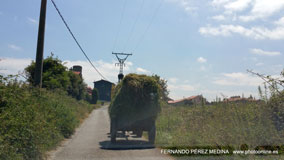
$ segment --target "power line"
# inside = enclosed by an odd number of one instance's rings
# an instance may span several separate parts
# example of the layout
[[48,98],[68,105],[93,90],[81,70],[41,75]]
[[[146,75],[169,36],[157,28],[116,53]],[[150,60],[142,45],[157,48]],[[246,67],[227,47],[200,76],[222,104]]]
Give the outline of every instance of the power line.
[[100,72],[93,64],[83,49],[77,40],[70,28],[66,22],[60,11],[54,1],[55,0],[51,0],[51,1],[53,5],[57,11],[63,22],[67,28],[69,32],[73,38],[80,49],[91,65],[96,71],[103,79],[107,80]]
[[117,33],[115,39],[113,47],[113,51],[115,49],[117,42],[117,41],[120,31],[122,20],[124,16],[125,8],[127,0],[124,0],[122,11],[119,24]]
[[138,41],[137,45],[136,46],[133,50],[133,52],[138,48],[140,44],[143,40],[145,37],[145,36],[153,22],[164,1],[165,0],[161,0],[160,4],[158,6],[154,12],[154,13],[150,21],[150,22],[145,30]]
[[123,51],[126,49],[126,46],[132,37],[135,27],[139,18],[140,18],[142,10],[143,9],[145,0],[142,0],[142,4],[141,5],[138,13],[133,25],[130,32],[128,37],[124,46]]

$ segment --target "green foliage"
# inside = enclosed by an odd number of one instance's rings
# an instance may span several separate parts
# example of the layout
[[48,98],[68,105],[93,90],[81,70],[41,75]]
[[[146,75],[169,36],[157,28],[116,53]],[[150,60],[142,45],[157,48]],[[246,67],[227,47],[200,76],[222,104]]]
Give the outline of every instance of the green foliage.
[[83,82],[83,80],[79,75],[75,74],[71,71],[68,72],[68,73],[70,81],[70,85],[69,85],[67,90],[68,94],[77,99],[78,100],[86,99],[87,93],[86,89],[87,85]]
[[163,79],[159,76],[157,75],[153,75],[152,77],[156,79],[156,80],[160,86],[161,93],[162,99],[163,100],[167,102],[169,99],[169,92],[167,88],[168,87],[167,85],[167,81]]
[[284,134],[284,91],[281,92],[277,94],[273,94],[269,100],[267,104],[267,106],[273,110],[272,117],[272,119],[278,131],[282,131]]
[[[59,59],[58,59],[50,56],[43,60],[43,68],[42,83],[42,87],[44,88],[53,89],[58,88],[67,89],[67,88],[70,84],[70,82],[68,74],[67,69],[62,63]],[[34,82],[35,66],[35,62],[33,62],[25,69],[28,79],[28,83],[29,81],[32,85]]]
[[[266,76],[265,79],[267,79],[265,83],[264,84],[265,94],[264,96],[260,86],[259,87],[259,92],[261,99],[265,101],[266,102],[266,106],[270,108],[272,111],[272,119],[274,124],[278,131],[280,131],[284,132],[284,89],[284,79],[283,81],[284,75],[284,70],[283,70],[280,75],[282,76],[282,80],[280,79],[275,79],[270,76]],[[280,90],[280,87],[282,87],[282,90]],[[266,84],[270,85],[268,86],[268,88]],[[268,90],[269,88],[269,92]]]
[[126,121],[139,120],[144,119],[148,117],[157,117],[158,112],[160,111],[160,96],[159,85],[156,80],[152,77],[144,75],[132,74],[128,74],[130,75],[125,76],[123,80],[116,86],[114,95],[113,99],[109,108],[110,117],[114,118],[118,116],[121,121]]
[[92,104],[92,95],[91,95],[87,93],[85,96],[85,100],[90,103]]
[[0,153],[0,159],[43,159],[44,153],[59,143],[64,137],[68,137],[72,134],[79,123],[79,122],[95,107],[82,101],[78,101],[70,97],[62,90],[54,90],[54,92],[48,90],[42,89],[41,90],[33,88],[23,82],[19,82],[15,79],[7,77],[0,76]]
[[91,103],[93,104],[97,104],[98,99],[99,95],[98,90],[95,88],[93,88],[92,93],[92,98]]

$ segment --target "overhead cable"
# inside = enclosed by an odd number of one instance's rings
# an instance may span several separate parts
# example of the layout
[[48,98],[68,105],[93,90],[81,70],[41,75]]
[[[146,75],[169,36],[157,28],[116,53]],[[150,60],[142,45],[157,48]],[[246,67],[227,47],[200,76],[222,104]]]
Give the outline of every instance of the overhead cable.
[[123,51],[127,48],[126,47],[131,39],[136,25],[139,18],[140,18],[142,10],[143,9],[145,0],[142,0],[142,5],[141,3],[140,8],[138,12],[135,20],[132,27],[128,37],[126,41],[124,46]]
[[151,18],[150,22],[143,33],[142,34],[140,38],[141,39],[139,39],[137,44],[133,50],[133,52],[135,52],[144,39],[146,34],[147,34],[148,31],[154,21],[154,20],[158,13],[164,1],[165,0],[161,0],[159,5],[158,6],[155,10],[153,16]]
[[127,0],[124,0],[122,11],[120,19],[117,33],[115,37],[113,48],[113,50],[112,48],[113,52],[116,46],[118,37],[120,33],[121,26],[124,15],[125,9],[126,4]]
[[73,33],[65,20],[57,6],[54,1],[55,0],[51,0],[51,1],[53,5],[57,11],[63,22],[67,28],[69,32],[73,38],[80,49],[88,61],[91,65],[96,71],[103,79],[107,80],[102,74],[94,65],[89,58],[79,43]]

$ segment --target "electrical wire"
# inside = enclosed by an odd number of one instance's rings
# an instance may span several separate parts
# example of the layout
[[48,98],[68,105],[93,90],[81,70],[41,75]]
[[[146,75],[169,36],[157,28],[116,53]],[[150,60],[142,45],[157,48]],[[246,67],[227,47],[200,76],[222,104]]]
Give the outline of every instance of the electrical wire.
[[118,29],[114,42],[113,49],[112,48],[113,52],[116,46],[117,42],[117,41],[120,31],[123,18],[124,18],[125,8],[127,0],[124,0],[122,11],[119,24]]
[[158,6],[155,10],[153,15],[150,21],[150,22],[145,30],[138,41],[137,45],[136,46],[133,50],[134,53],[136,51],[134,50],[138,50],[137,49],[144,39],[146,34],[147,34],[148,31],[154,21],[154,20],[156,17],[158,13],[158,12],[160,9],[164,1],[165,0],[161,0],[159,5]]
[[142,5],[141,3],[140,8],[137,15],[133,25],[130,32],[128,37],[124,46],[123,51],[125,51],[126,47],[128,44],[128,43],[131,39],[136,25],[139,18],[140,18],[142,10],[143,9],[145,0],[142,0]]
[[57,11],[63,22],[67,28],[69,32],[73,38],[80,49],[88,61],[91,65],[96,71],[103,79],[107,80],[102,74],[94,65],[89,58],[79,43],[73,33],[65,20],[57,6],[54,1],[55,0],[51,0],[51,1],[53,5]]

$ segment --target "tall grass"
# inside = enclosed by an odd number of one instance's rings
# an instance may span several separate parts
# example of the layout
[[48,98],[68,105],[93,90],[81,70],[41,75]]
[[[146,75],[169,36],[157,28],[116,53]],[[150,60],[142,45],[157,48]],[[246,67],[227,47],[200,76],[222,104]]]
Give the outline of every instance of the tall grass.
[[93,110],[95,106],[82,101],[78,101],[75,99],[70,97],[64,92],[59,90],[53,91],[35,89],[24,83],[19,82],[16,80],[9,80],[6,78],[0,77],[0,144],[0,159],[43,159],[45,152],[53,148],[65,137],[69,137],[74,132],[75,128],[79,125],[81,120],[87,116],[89,112]]
[[272,120],[272,112],[271,108],[267,107],[263,104],[259,103],[220,103],[215,105],[195,106],[177,106],[177,107],[165,105],[162,107],[162,111],[157,120],[157,137],[156,142],[157,146],[164,148],[229,148],[230,150],[237,149],[255,149],[259,146],[282,146],[284,141],[283,131],[282,133],[276,130]]

